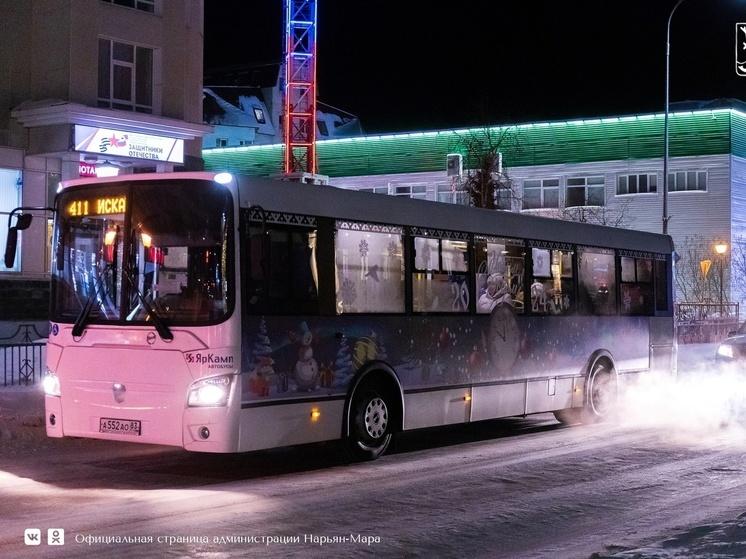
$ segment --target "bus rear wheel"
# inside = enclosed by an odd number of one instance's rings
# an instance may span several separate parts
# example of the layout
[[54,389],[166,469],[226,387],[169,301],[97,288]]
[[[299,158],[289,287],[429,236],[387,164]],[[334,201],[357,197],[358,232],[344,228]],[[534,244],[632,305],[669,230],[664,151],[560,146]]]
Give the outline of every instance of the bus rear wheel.
[[355,395],[350,410],[350,418],[349,435],[346,442],[347,449],[352,458],[356,460],[373,460],[381,456],[386,450],[391,442],[393,431],[392,410],[391,403],[385,395],[377,390],[372,388],[363,390],[359,395]]

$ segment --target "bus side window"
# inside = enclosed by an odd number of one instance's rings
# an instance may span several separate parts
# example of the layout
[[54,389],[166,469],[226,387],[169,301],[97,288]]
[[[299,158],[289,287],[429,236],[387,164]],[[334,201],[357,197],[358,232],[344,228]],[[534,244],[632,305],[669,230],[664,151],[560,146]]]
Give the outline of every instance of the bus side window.
[[517,313],[524,313],[524,262],[525,250],[523,241],[511,239],[484,237],[477,237],[475,241],[476,261],[476,295],[477,299],[476,312],[482,314],[489,314],[500,303],[511,304]]
[[316,247],[317,233],[315,229],[306,229],[270,226],[263,235],[262,227],[251,225],[249,233],[249,269],[246,275],[248,284],[247,288],[248,306],[253,313],[274,314],[319,314],[318,296],[318,278],[316,262]]
[[614,251],[610,250],[593,248],[579,248],[578,253],[579,297],[582,311],[586,314],[599,315],[613,315],[617,313],[616,294],[616,272]]
[[653,263],[652,259],[627,257],[622,256],[621,261],[621,315],[654,315],[653,290]]
[[335,235],[336,305],[337,313],[404,313],[405,307],[404,264],[402,234],[401,229],[390,227],[388,232],[369,231],[365,224],[359,224],[360,229],[343,228],[338,224]]
[[542,315],[560,315],[573,313],[575,307],[574,292],[574,275],[572,263],[573,252],[566,250],[555,250],[540,248],[532,248],[532,261],[533,273],[530,291],[531,313]]
[[668,301],[669,294],[668,293],[668,263],[664,260],[654,260],[654,267],[655,299],[655,311],[665,312],[669,310]]
[[437,312],[464,313],[469,311],[470,293],[468,278],[468,242],[464,240],[441,239],[430,237],[414,237],[414,268],[412,278],[413,312]]

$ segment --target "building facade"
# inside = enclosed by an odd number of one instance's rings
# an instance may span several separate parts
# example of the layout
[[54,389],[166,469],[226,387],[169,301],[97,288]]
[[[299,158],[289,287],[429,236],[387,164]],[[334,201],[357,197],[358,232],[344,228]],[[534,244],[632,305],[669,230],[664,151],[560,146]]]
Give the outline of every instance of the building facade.
[[[204,149],[216,147],[238,147],[260,144],[274,144],[283,142],[283,93],[282,86],[284,66],[278,62],[255,66],[243,66],[213,70],[206,73],[205,79],[203,112],[205,122],[213,126],[212,132],[204,136]],[[358,136],[363,134],[360,121],[356,116],[341,109],[316,101],[316,139]]]
[[[107,172],[120,174],[202,168],[201,139],[211,129],[202,122],[203,1],[197,0],[0,0],[0,222],[0,242],[4,247],[9,211],[18,206],[51,207],[59,181]],[[0,268],[0,317],[8,318],[46,317],[50,250],[51,214],[40,211],[29,229],[23,232],[16,261],[11,269]]]
[[[459,176],[450,176],[446,165],[449,154],[461,154],[465,175],[475,164],[467,148],[475,139],[501,138],[499,147],[512,193],[508,203],[513,211],[603,223],[654,232],[662,230],[662,190],[663,114],[642,114],[627,116],[457,130],[445,130],[318,141],[317,152],[320,173],[330,176],[330,184],[338,187],[445,202],[463,203]],[[738,270],[730,268],[738,250],[743,251],[746,232],[746,113],[738,102],[703,109],[674,111],[670,120],[670,152],[668,189],[669,229],[681,258],[679,269],[692,277],[682,277],[678,289],[679,300],[719,301],[718,272],[723,269],[723,300],[738,301],[744,298]],[[281,168],[282,145],[204,150],[206,167],[257,175],[273,175]],[[714,254],[713,247],[716,241],[726,242],[731,249],[724,257]],[[710,260],[712,270],[702,273],[701,261]]]

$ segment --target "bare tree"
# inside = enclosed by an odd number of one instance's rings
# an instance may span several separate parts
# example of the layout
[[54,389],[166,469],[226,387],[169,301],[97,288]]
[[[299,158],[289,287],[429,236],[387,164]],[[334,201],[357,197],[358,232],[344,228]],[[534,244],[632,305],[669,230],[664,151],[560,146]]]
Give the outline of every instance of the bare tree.
[[630,223],[629,210],[630,200],[617,201],[614,206],[576,206],[552,209],[544,209],[540,212],[542,216],[556,219],[616,227],[624,228],[628,227]]
[[732,283],[735,293],[733,299],[736,301],[743,301],[746,297],[746,238],[739,235],[733,239],[730,254],[730,272],[733,279]]
[[[676,265],[676,272],[675,279],[678,292],[681,296],[682,302],[693,303],[713,303],[718,301],[720,289],[720,277],[718,271],[718,265],[725,265],[725,262],[716,262],[713,254],[712,247],[713,242],[701,235],[688,236],[681,242],[677,244],[676,251],[680,258]],[[725,300],[728,301],[728,290],[724,288]]]
[[520,201],[520,196],[508,174],[502,158],[504,152],[514,153],[518,147],[517,137],[511,128],[492,128],[486,127],[463,135],[458,135],[459,139],[457,149],[464,155],[466,169],[465,176],[461,179],[459,190],[466,194],[465,201],[478,208],[511,210],[515,199]]

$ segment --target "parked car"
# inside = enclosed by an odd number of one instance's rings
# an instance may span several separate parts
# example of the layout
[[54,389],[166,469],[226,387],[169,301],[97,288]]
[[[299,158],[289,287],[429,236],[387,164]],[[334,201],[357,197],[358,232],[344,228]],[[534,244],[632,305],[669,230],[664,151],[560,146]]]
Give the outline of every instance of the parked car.
[[738,329],[727,333],[727,338],[720,343],[716,352],[716,358],[725,362],[742,359],[746,358],[746,321]]

